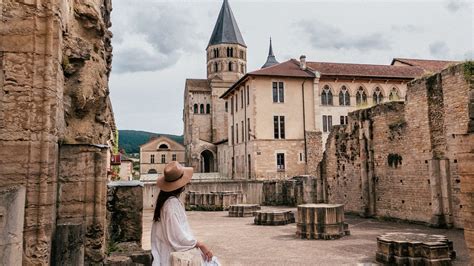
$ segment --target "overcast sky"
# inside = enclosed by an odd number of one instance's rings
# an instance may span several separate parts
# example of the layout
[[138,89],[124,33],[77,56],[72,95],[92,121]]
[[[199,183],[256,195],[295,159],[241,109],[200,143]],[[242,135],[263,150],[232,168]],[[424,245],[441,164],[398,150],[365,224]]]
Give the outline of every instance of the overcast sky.
[[[432,1],[363,1],[359,0],[331,1],[258,1],[228,0],[248,48],[248,71],[256,70],[264,64],[268,50],[269,37],[272,37],[275,55],[280,62],[305,54],[308,61],[319,61],[382,64],[390,64],[392,57],[465,60],[474,56],[473,2],[456,0]],[[182,115],[185,78],[206,78],[206,56],[205,51],[223,0],[202,1],[164,0],[113,0],[112,25],[114,53],[112,74],[110,78],[110,90],[117,125],[119,129],[131,129],[182,135],[183,128]]]

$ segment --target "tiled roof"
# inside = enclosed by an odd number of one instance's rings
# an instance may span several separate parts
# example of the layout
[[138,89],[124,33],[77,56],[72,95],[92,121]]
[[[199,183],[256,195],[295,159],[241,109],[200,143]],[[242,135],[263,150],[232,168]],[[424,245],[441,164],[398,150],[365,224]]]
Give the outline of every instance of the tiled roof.
[[418,59],[398,58],[394,58],[392,61],[392,65],[397,61],[412,66],[419,67],[423,69],[428,72],[438,72],[447,67],[450,65],[455,64],[460,62],[458,61],[452,61],[434,60]]
[[268,67],[262,69],[247,73],[247,75],[264,76],[276,76],[297,77],[314,77],[314,75],[311,71],[307,70],[301,70],[298,60],[292,59],[287,61]]
[[223,4],[220,11],[219,15],[209,42],[208,46],[219,44],[227,43],[234,44],[239,44],[246,47],[246,45],[244,41],[239,28],[235,19],[232,11],[228,2],[228,0],[224,0]]
[[321,73],[321,76],[341,76],[360,77],[383,78],[401,78],[412,79],[419,76],[425,72],[421,68],[408,66],[377,65],[363,64],[334,63],[324,62],[308,62],[307,65],[311,68]]
[[207,92],[211,91],[210,85],[208,80],[206,79],[188,79],[186,80],[186,84],[185,86],[188,91],[200,91]]

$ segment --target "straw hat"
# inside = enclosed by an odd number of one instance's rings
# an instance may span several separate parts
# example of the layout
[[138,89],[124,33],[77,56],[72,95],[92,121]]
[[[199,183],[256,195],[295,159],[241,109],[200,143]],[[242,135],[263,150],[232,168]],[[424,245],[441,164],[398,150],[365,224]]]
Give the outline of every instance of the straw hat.
[[173,191],[186,185],[191,179],[193,175],[193,167],[183,167],[179,162],[173,161],[166,165],[164,169],[164,175],[157,178],[157,183],[158,187],[163,191],[168,192]]

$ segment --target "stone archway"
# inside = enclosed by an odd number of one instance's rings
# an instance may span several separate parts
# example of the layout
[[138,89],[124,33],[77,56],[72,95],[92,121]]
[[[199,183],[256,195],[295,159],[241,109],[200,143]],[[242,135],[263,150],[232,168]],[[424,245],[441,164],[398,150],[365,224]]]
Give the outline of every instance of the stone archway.
[[207,173],[214,172],[214,155],[211,151],[207,150],[203,150],[205,151],[201,152],[201,172],[203,173]]

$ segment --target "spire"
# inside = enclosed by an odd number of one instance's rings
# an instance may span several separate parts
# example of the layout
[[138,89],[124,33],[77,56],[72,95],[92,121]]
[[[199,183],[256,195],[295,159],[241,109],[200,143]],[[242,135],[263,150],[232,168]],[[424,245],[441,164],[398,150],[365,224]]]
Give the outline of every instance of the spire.
[[266,63],[262,66],[262,70],[264,68],[266,68],[280,63],[276,60],[276,59],[273,52],[271,36],[270,39],[269,51]]
[[208,45],[209,46],[213,45],[226,43],[231,44],[239,44],[246,47],[246,45],[244,41],[232,11],[228,2],[228,0],[224,0],[216,23]]

